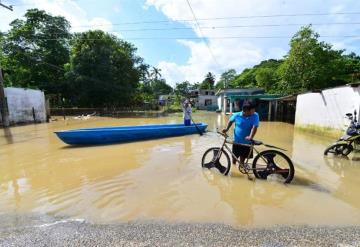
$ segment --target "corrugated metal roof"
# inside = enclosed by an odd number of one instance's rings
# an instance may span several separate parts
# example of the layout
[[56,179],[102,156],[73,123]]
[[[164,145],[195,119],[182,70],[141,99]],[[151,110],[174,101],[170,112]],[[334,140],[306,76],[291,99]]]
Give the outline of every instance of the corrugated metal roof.
[[267,100],[271,100],[275,99],[279,97],[279,95],[263,94],[257,94],[253,95],[231,95],[228,97],[230,100],[232,102],[236,100],[249,99],[254,99]]

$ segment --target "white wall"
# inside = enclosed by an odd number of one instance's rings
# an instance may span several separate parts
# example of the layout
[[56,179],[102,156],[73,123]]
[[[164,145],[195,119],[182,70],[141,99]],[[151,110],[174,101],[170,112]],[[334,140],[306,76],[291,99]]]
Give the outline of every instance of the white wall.
[[298,126],[315,125],[321,127],[327,127],[335,129],[344,129],[344,125],[350,122],[344,117],[346,113],[353,113],[355,109],[359,114],[360,100],[360,86],[355,87],[345,86],[324,90],[320,93],[309,93],[298,95],[297,99],[295,125]]
[[211,106],[217,106],[218,101],[216,100],[218,100],[217,96],[207,95],[199,95],[198,98],[198,104],[199,108],[204,109],[205,109],[209,106],[205,106],[205,101],[207,100],[211,100]]
[[34,122],[32,107],[35,111],[35,117],[37,122],[46,122],[45,97],[43,91],[30,89],[14,88],[9,87],[5,89],[5,95],[7,99],[8,108],[9,112],[9,119],[11,124],[18,123]]
[[223,100],[223,98],[220,94],[217,98],[218,110],[222,110]]

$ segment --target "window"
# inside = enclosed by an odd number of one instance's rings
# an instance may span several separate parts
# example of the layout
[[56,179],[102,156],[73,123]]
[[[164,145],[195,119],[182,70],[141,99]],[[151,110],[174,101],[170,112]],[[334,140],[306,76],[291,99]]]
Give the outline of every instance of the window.
[[212,100],[210,99],[206,99],[205,102],[205,106],[211,106],[212,104]]
[[211,95],[215,95],[215,92],[212,92]]
[[206,90],[205,95],[208,95],[208,91],[207,92]]

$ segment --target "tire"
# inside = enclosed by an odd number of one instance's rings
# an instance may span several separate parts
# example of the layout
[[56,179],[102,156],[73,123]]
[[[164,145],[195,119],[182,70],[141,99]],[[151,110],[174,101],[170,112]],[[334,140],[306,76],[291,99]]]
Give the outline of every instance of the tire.
[[[256,178],[266,180],[270,176],[275,174],[280,175],[281,181],[284,183],[290,183],[294,177],[295,171],[293,164],[289,157],[283,153],[279,151],[275,150],[266,150],[261,152],[254,158],[252,166],[254,174]],[[278,165],[281,163],[278,161],[274,161],[274,157],[280,157],[284,164]]]
[[324,154],[325,155],[327,155],[329,153],[333,153],[335,155],[341,155],[346,156],[352,152],[353,150],[353,146],[350,144],[334,144],[325,149]]
[[209,168],[207,169],[216,168],[221,173],[226,176],[229,172],[231,167],[230,159],[229,156],[226,151],[222,150],[220,158],[218,160],[214,160],[215,157],[221,149],[218,147],[212,147],[205,151],[204,155],[203,155],[201,164],[203,168]]

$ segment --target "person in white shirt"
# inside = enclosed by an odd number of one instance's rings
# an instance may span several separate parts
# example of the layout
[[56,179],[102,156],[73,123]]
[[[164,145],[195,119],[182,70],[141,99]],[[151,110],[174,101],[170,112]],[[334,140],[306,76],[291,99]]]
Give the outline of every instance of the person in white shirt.
[[191,105],[188,100],[185,100],[183,104],[182,105],[183,112],[184,124],[186,126],[190,126],[191,124],[191,118],[192,110]]

